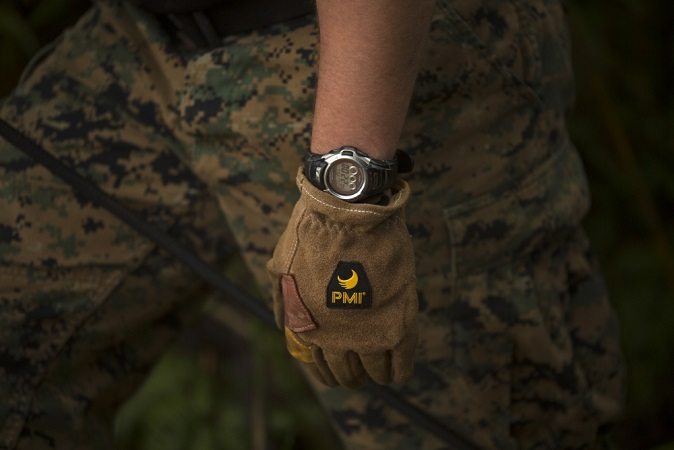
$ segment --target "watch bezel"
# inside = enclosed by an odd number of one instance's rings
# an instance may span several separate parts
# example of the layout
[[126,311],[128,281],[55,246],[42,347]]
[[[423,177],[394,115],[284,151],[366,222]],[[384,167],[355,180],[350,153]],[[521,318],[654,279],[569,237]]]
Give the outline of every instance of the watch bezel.
[[[327,163],[321,172],[321,180],[325,190],[335,197],[345,201],[353,201],[361,198],[363,194],[367,190],[369,185],[368,168],[372,159],[363,155],[360,151],[353,147],[341,147],[339,151],[325,156],[323,160]],[[347,195],[339,193],[330,185],[329,176],[330,170],[341,160],[347,160],[352,163],[358,165],[363,172],[363,182],[359,189],[353,193]]]

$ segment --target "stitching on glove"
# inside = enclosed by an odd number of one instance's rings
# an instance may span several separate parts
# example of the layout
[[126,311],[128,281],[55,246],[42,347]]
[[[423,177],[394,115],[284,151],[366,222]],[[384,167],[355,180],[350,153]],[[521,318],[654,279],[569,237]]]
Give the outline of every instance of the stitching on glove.
[[313,196],[310,192],[306,190],[302,186],[302,192],[306,192],[310,197],[319,203],[334,209],[351,212],[364,213],[376,215],[386,216],[390,214],[366,210],[356,209],[344,208],[331,205]]
[[328,216],[322,213],[314,212],[308,212],[305,220],[321,227],[321,229],[336,233],[347,233],[352,236],[356,235],[357,236],[362,235],[367,233],[367,231],[357,226],[344,224],[333,220]]

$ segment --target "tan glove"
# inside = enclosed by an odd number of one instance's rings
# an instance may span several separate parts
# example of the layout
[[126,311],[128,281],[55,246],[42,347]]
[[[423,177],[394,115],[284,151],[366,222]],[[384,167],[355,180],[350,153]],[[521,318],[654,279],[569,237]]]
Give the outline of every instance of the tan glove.
[[323,384],[357,387],[367,380],[366,374],[379,384],[402,383],[412,375],[413,355],[417,337],[416,316],[418,305],[416,290],[413,246],[404,221],[404,209],[410,194],[409,185],[400,179],[394,187],[392,199],[387,206],[345,202],[313,186],[299,170],[297,178],[300,198],[267,266],[274,286],[274,310],[277,324],[285,330],[289,353],[305,364]]

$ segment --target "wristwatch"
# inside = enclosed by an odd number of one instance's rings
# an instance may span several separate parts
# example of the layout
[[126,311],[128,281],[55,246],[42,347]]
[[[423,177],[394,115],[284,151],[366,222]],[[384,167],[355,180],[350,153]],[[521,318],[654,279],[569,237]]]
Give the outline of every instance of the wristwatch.
[[327,192],[340,199],[350,202],[356,202],[385,191],[393,185],[399,173],[411,172],[413,164],[411,157],[405,152],[398,150],[393,160],[378,160],[370,157],[362,151],[352,146],[344,146],[323,154],[307,153],[304,159],[304,174],[311,183],[318,188]]

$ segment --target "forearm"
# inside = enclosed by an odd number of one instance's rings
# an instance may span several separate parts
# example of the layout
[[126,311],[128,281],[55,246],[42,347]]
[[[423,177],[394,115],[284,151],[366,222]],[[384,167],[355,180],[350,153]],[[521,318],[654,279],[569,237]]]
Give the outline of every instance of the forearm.
[[394,155],[405,118],[418,68],[421,51],[430,23],[434,1],[424,0],[317,0],[320,34],[320,51],[318,85],[311,148],[314,152],[323,153],[343,145],[351,145],[361,148],[374,158],[389,159]]

